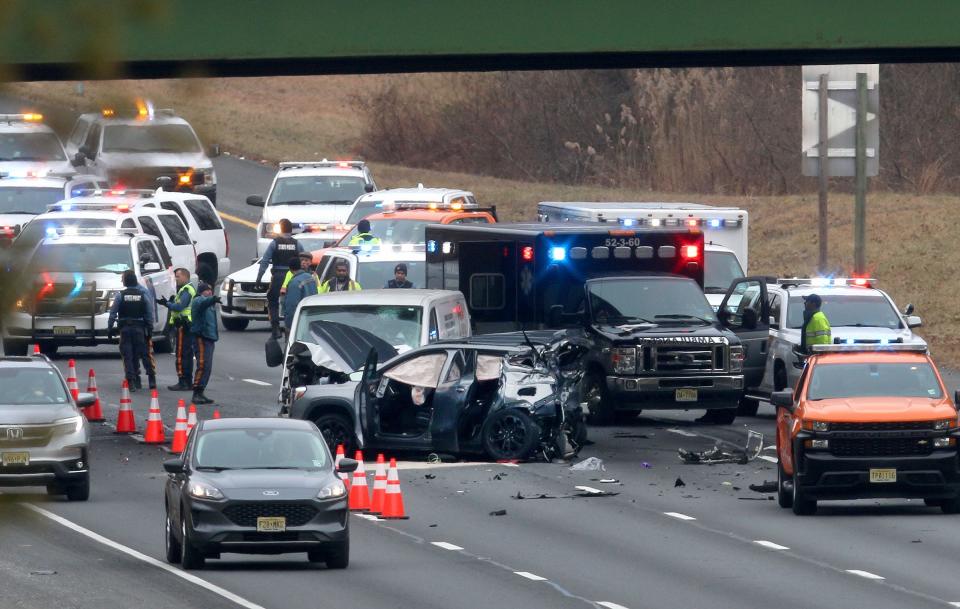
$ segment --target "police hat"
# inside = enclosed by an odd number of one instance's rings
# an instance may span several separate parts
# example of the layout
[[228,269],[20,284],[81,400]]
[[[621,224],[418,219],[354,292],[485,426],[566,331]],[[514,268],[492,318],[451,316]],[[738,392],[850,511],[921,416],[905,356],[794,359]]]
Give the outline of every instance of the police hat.
[[203,292],[208,290],[212,290],[212,288],[208,283],[204,282],[200,282],[198,286],[197,291],[199,293],[203,293]]
[[820,307],[822,304],[822,300],[820,296],[816,294],[810,294],[803,297],[804,302],[809,302],[813,304],[817,307]]

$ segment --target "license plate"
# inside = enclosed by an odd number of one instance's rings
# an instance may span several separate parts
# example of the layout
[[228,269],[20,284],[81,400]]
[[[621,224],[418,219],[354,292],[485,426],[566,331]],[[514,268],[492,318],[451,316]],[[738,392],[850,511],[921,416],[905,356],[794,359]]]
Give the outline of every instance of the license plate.
[[284,532],[286,528],[286,517],[257,517],[257,532]]
[[680,402],[696,402],[698,399],[698,389],[675,389],[675,401]]
[[246,306],[247,311],[252,312],[262,312],[266,310],[266,301],[247,301]]
[[23,465],[24,466],[29,465],[29,452],[6,452],[1,454],[0,455],[0,461],[4,467],[5,466]]
[[53,335],[67,335],[72,336],[76,334],[76,328],[73,326],[53,326]]
[[895,483],[897,480],[897,474],[896,469],[870,469],[870,483]]

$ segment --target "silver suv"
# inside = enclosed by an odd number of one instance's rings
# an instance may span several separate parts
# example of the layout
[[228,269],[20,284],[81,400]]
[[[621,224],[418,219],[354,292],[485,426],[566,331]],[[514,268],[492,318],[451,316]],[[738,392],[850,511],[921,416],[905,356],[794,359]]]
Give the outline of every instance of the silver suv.
[[31,357],[0,357],[0,465],[0,486],[46,486],[48,494],[65,494],[70,501],[86,501],[89,496],[89,425],[79,409],[92,406],[95,398],[93,394],[83,393],[74,401],[60,372],[45,356],[36,355]]

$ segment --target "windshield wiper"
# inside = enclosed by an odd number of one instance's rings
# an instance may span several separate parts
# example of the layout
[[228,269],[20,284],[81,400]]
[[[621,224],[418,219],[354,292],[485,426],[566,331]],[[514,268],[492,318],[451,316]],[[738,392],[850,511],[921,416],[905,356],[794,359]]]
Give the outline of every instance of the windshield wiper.
[[218,472],[232,469],[234,468],[223,466],[197,466],[195,470],[202,471],[209,471]]
[[711,325],[715,322],[709,319],[693,315],[683,314],[665,314],[663,315],[654,315],[655,318],[669,319],[682,320],[694,320],[699,321],[705,324]]
[[255,466],[253,467],[248,467],[240,468],[238,469],[251,470],[259,469],[270,470],[298,470],[304,468],[292,466]]
[[274,201],[269,204],[273,206],[282,205],[302,205],[313,204],[317,202],[310,200],[290,200],[288,201]]
[[326,200],[324,201],[320,201],[317,203],[330,204],[351,204],[354,202],[351,200]]

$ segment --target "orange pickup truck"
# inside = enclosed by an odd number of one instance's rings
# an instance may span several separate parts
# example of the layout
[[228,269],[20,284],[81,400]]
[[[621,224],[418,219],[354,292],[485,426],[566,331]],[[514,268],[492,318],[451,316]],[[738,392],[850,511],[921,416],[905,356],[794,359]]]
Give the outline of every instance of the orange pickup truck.
[[777,408],[778,498],[781,508],[792,508],[797,515],[815,514],[818,500],[873,498],[922,498],[928,506],[940,506],[944,513],[960,513],[960,464],[956,442],[959,436],[957,407],[948,395],[938,370],[922,345],[817,345],[794,389],[772,393],[771,401]]

